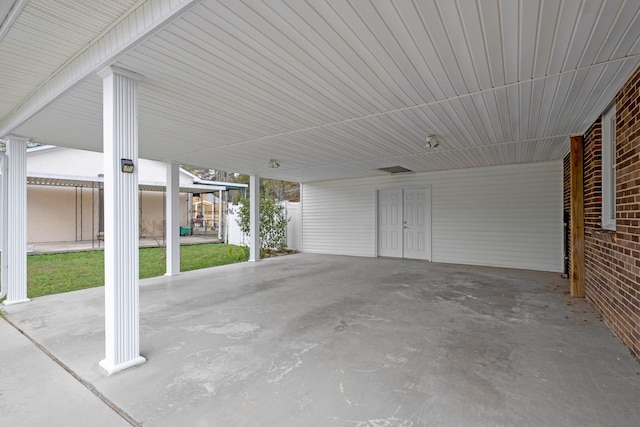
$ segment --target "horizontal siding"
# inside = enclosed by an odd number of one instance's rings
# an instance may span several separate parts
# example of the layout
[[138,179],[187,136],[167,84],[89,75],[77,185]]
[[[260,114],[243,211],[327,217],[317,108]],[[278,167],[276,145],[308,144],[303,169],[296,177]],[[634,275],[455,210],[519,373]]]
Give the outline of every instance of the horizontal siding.
[[[342,255],[365,256],[375,256],[375,192],[370,183],[365,180],[348,180],[317,183],[304,183],[303,188],[303,251],[313,253],[325,253]],[[350,184],[344,186],[345,181]]]
[[547,162],[406,175],[306,183],[303,187],[303,248],[304,252],[362,256],[376,256],[376,190],[386,188],[403,188],[432,186],[432,257],[435,262],[459,263],[562,272],[562,162]]

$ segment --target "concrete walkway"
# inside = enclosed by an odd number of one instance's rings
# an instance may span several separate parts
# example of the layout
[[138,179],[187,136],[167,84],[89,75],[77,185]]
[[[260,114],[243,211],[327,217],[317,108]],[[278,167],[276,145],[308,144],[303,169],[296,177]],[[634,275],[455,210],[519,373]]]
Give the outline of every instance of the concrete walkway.
[[[29,303],[6,307],[9,318],[103,395],[144,426],[598,426],[637,427],[640,423],[640,365],[585,302],[564,295],[569,283],[557,274],[495,268],[437,264],[417,261],[296,254],[255,263],[244,263],[144,280],[141,285],[141,350],[148,363],[108,377],[98,365],[104,354],[103,293],[100,288],[38,298]],[[34,409],[50,400],[40,393],[44,386],[54,388],[59,377],[47,377],[47,373],[60,371],[55,364],[40,369],[41,360],[14,357],[13,363],[26,373],[45,369],[44,379],[23,375],[23,395],[3,394],[4,405],[23,405],[21,397],[30,397]],[[60,398],[51,419],[74,420],[74,402]],[[10,355],[28,345],[10,343],[3,351]],[[39,425],[13,418],[11,425]]]
[[[97,241],[61,242],[52,242],[32,243],[28,244],[31,249],[30,253],[36,254],[57,253],[76,252],[96,250],[104,250],[104,242],[95,240]],[[180,236],[180,245],[191,245],[209,243],[220,243],[215,234],[205,235]],[[161,239],[149,238],[140,238],[139,245],[142,248],[165,246],[165,242]]]
[[0,426],[53,426],[78,427],[95,426],[99,427],[126,426],[131,425],[110,407],[49,357],[6,321],[0,319]]

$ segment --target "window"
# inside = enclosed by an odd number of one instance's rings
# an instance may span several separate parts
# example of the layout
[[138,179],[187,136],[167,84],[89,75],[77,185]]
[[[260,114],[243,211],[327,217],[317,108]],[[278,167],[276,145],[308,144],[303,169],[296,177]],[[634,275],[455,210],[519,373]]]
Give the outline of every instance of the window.
[[614,104],[605,111],[602,116],[602,214],[602,228],[615,231],[616,227],[616,128],[615,119],[616,113]]

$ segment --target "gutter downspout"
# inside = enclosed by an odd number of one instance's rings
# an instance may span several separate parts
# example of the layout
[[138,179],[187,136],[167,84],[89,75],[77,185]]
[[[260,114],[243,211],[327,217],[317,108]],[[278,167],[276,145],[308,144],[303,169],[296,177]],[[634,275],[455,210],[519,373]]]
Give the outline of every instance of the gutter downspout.
[[7,214],[8,204],[8,182],[7,178],[8,166],[8,159],[5,153],[0,152],[0,245],[1,263],[0,286],[0,299],[6,297],[7,291],[8,269],[8,261],[5,249],[8,245],[8,218]]

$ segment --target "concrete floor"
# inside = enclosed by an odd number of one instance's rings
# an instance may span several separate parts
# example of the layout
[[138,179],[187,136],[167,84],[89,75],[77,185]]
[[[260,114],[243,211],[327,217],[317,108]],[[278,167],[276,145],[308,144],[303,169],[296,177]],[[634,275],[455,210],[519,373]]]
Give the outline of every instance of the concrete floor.
[[[149,362],[109,377],[98,365],[104,354],[103,299],[102,288],[38,298],[27,304],[5,307],[10,319],[143,426],[640,426],[640,365],[585,302],[567,297],[568,282],[557,274],[495,268],[437,264],[417,261],[296,254],[290,256],[190,272],[171,278],[162,277],[141,281],[141,351]],[[73,412],[61,425],[73,425]]]

